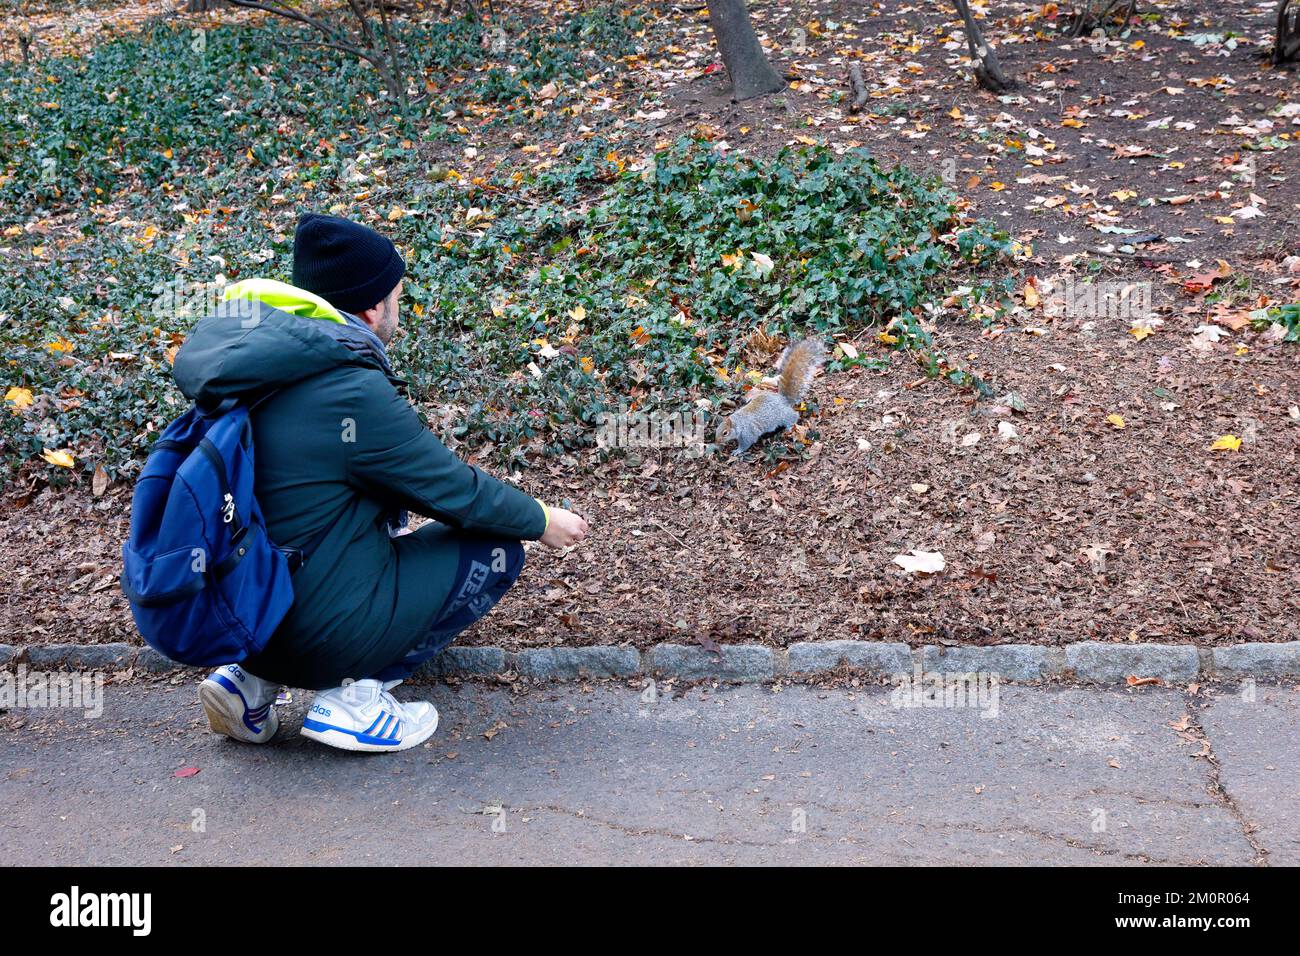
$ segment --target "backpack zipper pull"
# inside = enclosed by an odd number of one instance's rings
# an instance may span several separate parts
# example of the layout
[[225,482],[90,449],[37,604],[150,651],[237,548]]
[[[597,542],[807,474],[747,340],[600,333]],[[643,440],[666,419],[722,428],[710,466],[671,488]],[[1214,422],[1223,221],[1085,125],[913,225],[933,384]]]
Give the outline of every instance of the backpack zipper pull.
[[226,493],[223,497],[222,515],[223,523],[229,524],[234,519],[235,508],[232,493]]

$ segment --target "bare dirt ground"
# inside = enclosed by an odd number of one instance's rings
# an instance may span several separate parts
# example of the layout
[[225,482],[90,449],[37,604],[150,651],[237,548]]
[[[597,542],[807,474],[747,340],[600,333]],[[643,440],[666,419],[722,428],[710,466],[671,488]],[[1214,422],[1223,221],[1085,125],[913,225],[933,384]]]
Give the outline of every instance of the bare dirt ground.
[[[1271,36],[1273,4],[1230,2],[1141,5],[1162,18],[1105,45],[1064,40],[1039,4],[994,4],[988,33],[1020,88],[1002,99],[975,89],[963,71],[947,8],[824,3],[752,9],[781,69],[798,78],[785,94],[735,106],[725,95],[705,19],[690,11],[667,15],[647,33],[648,51],[615,105],[628,114],[627,151],[700,128],[732,148],[765,152],[799,140],[865,146],[885,162],[903,162],[946,174],[977,215],[992,218],[1033,250],[1014,265],[1017,308],[981,322],[951,313],[938,325],[937,345],[1015,401],[984,401],[922,375],[911,360],[864,335],[852,344],[890,362],[883,372],[859,369],[818,379],[801,430],[806,456],[773,463],[652,452],[602,463],[594,453],[543,462],[518,480],[547,501],[567,500],[594,523],[590,541],[564,556],[534,548],[518,590],[464,640],[509,645],[840,638],[964,643],[1122,641],[1221,643],[1298,639],[1300,551],[1300,348],[1251,331],[1242,321],[1249,309],[1298,299],[1300,240],[1300,116],[1277,110],[1300,102],[1296,74],[1268,69],[1259,59]],[[38,489],[11,494],[0,513],[0,537],[11,571],[0,604],[0,642],[138,640],[115,582],[128,490],[54,492]],[[1152,316],[1136,331],[1131,316],[1050,309],[1048,282],[1089,273],[1104,281],[1151,284]],[[850,115],[838,100],[848,57],[861,59],[874,92],[864,114]],[[915,548],[944,554],[947,568],[935,576],[908,575],[892,559]],[[520,160],[508,138],[485,132],[477,161],[482,170]],[[1237,451],[1210,450],[1226,434],[1242,439]],[[1199,44],[1167,33],[1218,35]]]
[[29,0],[5,7],[19,6],[19,15],[13,15],[6,9],[6,21],[0,31],[0,59],[22,61],[23,49],[18,37],[27,38],[30,44],[27,56],[37,60],[46,56],[72,55],[110,37],[144,28],[153,20],[172,16],[176,8],[183,5],[179,0],[116,0],[110,3],[80,5],[72,9],[48,0]]

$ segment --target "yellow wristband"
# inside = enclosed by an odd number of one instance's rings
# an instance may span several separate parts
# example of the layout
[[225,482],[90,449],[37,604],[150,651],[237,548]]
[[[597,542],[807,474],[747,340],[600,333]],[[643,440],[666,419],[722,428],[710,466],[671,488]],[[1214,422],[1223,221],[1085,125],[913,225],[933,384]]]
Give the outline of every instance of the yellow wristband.
[[543,533],[549,528],[550,515],[549,508],[539,499],[533,498],[543,510],[545,519],[545,523]]

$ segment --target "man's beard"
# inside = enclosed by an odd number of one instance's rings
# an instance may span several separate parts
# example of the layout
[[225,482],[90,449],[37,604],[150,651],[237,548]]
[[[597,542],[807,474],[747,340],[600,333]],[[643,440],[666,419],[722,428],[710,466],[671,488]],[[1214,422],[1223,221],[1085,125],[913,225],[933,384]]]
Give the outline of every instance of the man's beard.
[[398,310],[395,306],[391,309],[385,307],[378,327],[375,331],[381,342],[387,347],[396,332],[398,327]]

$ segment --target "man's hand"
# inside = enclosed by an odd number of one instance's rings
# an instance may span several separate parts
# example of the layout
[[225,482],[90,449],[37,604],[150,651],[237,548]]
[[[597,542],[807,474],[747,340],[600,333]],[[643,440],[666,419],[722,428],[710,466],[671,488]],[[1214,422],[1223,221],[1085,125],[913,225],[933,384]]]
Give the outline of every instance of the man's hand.
[[555,549],[559,549],[575,545],[584,539],[588,530],[588,523],[580,516],[568,510],[551,507],[549,511],[549,525],[540,540],[542,544]]

